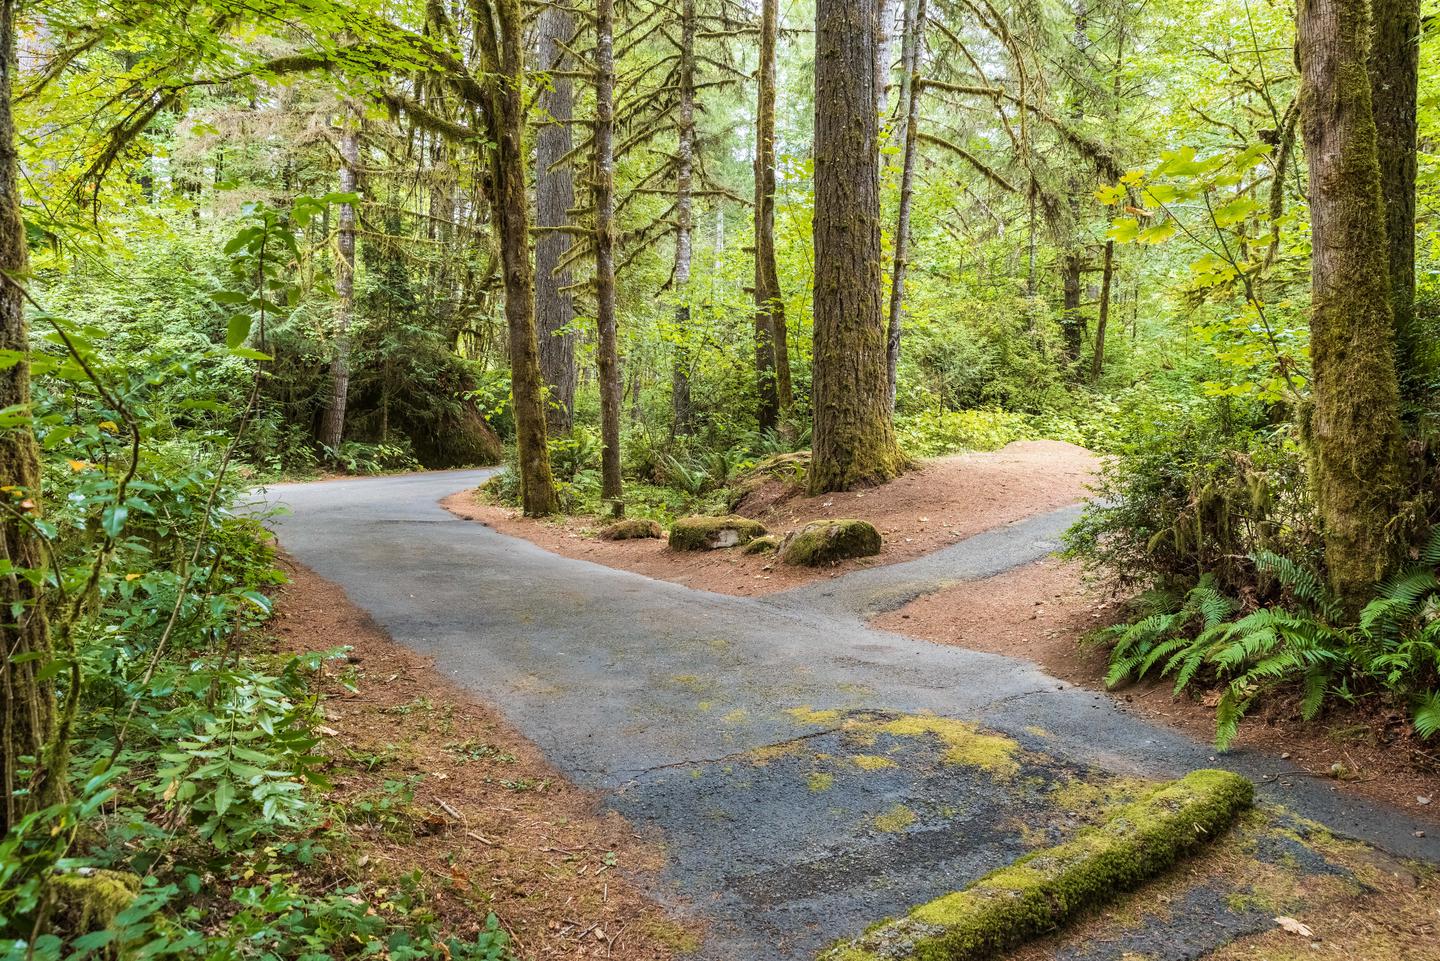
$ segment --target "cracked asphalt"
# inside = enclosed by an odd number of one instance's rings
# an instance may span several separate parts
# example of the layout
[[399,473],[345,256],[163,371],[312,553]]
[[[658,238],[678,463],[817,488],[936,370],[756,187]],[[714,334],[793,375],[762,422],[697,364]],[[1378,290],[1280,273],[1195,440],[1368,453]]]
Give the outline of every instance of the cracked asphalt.
[[[481,482],[489,471],[457,471],[270,487],[266,498],[291,510],[271,521],[283,546],[301,562],[342,587],[400,643],[434,658],[438,667],[501,711],[573,782],[602,792],[606,802],[663,845],[668,864],[653,893],[678,912],[706,918],[708,931],[696,956],[705,959],[802,959],[830,942],[956,888],[1013,859],[1036,842],[1062,840],[1084,821],[1053,801],[1056,787],[1076,781],[1100,786],[1121,777],[1169,778],[1200,767],[1227,767],[1254,778],[1261,797],[1398,856],[1440,862],[1440,839],[1414,836],[1422,826],[1404,814],[1342,794],[1276,758],[1241,750],[1216,758],[1208,745],[1118,711],[1107,697],[1055,680],[1025,661],[929,643],[867,628],[863,618],[954,582],[988,576],[1044,557],[1078,513],[1072,507],[986,532],[914,561],[864,570],[759,599],[726,596],[562,557],[450,514],[437,501]],[[879,721],[929,715],[962,721],[1014,740],[1017,754],[1012,766],[953,763],[941,738],[890,734]],[[1202,949],[1241,933],[1244,925],[1217,925],[1196,908]],[[1148,949],[1155,958],[1199,956],[1174,939]]]

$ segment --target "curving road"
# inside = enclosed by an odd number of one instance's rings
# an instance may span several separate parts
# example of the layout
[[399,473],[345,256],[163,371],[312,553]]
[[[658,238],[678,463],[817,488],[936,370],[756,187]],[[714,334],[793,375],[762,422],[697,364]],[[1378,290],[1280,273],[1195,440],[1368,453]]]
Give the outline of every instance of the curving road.
[[[299,560],[341,586],[399,642],[434,658],[438,666],[501,711],[574,782],[605,792],[605,802],[663,841],[669,864],[655,894],[679,911],[702,915],[711,923],[699,956],[717,959],[806,959],[827,942],[963,884],[1026,851],[1024,838],[1068,836],[1076,821],[1049,802],[1048,788],[1075,778],[1100,782],[1118,775],[1166,777],[1219,763],[1255,778],[1265,795],[1333,829],[1400,855],[1440,862],[1440,840],[1413,836],[1419,826],[1405,815],[1343,796],[1274,758],[1238,751],[1216,760],[1207,746],[1118,711],[1106,697],[1058,682],[1027,662],[919,641],[867,628],[861,618],[947,584],[1003,571],[1046,555],[1077,512],[1071,508],[992,530],[915,561],[862,571],[765,598],[728,597],[559,556],[448,513],[436,501],[482,481],[487,471],[458,471],[272,487],[266,496],[291,508],[274,522],[281,544]],[[900,736],[885,721],[933,715],[973,723],[1018,742],[1019,775],[946,762],[936,737]],[[1213,940],[1241,934],[1213,920],[1195,919]]]

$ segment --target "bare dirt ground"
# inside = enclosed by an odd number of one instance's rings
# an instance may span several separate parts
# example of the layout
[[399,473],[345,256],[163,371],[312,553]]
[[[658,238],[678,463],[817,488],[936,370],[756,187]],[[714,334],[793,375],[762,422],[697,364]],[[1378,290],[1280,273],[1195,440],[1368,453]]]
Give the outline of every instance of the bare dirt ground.
[[628,875],[657,869],[661,855],[637,839],[626,822],[551,769],[533,746],[488,709],[441,675],[429,660],[398,645],[336,586],[290,560],[285,563],[291,582],[280,591],[272,631],[281,650],[296,652],[352,647],[348,660],[327,664],[322,689],[327,774],[359,846],[346,869],[354,880],[381,887],[419,869],[431,894],[430,906],[455,935],[474,933],[494,911],[512,936],[517,957],[528,959],[610,958],[667,961],[697,939],[641,894]]
[[862,567],[887,564],[913,559],[978,533],[1081,500],[1098,462],[1085,448],[1056,441],[1016,442],[996,452],[964,454],[922,462],[916,469],[881,487],[810,497],[779,480],[771,480],[747,497],[736,513],[761,521],[771,533],[785,533],[817,519],[855,518],[870,521],[886,540],[880,555],[819,569],[783,566],[771,555],[745,556],[737,549],[685,553],[670,551],[663,540],[600,541],[595,535],[607,521],[589,516],[541,521],[524,518],[517,510],[486,503],[473,492],[462,492],[441,502],[450,511],[559,554],[716,592],[744,596],[772,593]]
[[[992,578],[964,583],[920,599],[872,621],[873,626],[936,642],[1032,660],[1056,677],[1086,688],[1101,689],[1108,666],[1105,649],[1080,643],[1085,634],[1122,616],[1120,602],[1085,584],[1076,565],[1051,558]],[[1235,747],[1252,747],[1292,761],[1313,777],[1330,779],[1333,764],[1344,766],[1335,790],[1352,790],[1396,806],[1440,825],[1440,745],[1427,745],[1414,736],[1404,712],[1377,713],[1355,709],[1333,710],[1316,722],[1301,721],[1296,703],[1280,697],[1263,701],[1241,725]],[[1215,693],[1173,696],[1171,682],[1126,685],[1110,694],[1124,709],[1183,730],[1202,740],[1213,738]]]

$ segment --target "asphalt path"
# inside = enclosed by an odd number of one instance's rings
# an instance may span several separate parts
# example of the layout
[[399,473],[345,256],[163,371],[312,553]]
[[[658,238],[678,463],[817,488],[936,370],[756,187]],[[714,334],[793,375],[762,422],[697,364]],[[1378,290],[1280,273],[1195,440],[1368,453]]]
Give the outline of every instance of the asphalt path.
[[[434,658],[439,668],[501,712],[577,784],[602,792],[606,802],[663,845],[668,863],[653,892],[677,911],[706,918],[708,932],[697,956],[709,959],[804,959],[829,942],[964,884],[1025,852],[1038,836],[1060,841],[1076,828],[1075,819],[1050,801],[1057,784],[1129,776],[1168,778],[1201,767],[1227,767],[1254,778],[1262,798],[1396,855],[1440,862],[1440,842],[1409,816],[1349,796],[1276,758],[1241,750],[1217,757],[1210,746],[1118,710],[1108,697],[1056,680],[1026,661],[920,641],[866,627],[865,617],[952,583],[999,573],[1046,556],[1078,512],[1070,507],[976,535],[918,560],[860,571],[758,599],[722,595],[560,556],[449,513],[437,501],[481,482],[489,471],[452,471],[271,487],[265,498],[289,510],[270,521],[284,549],[341,587],[400,643]],[[957,763],[935,720],[960,722],[984,746],[992,733],[1013,740],[1013,753],[996,763]]]

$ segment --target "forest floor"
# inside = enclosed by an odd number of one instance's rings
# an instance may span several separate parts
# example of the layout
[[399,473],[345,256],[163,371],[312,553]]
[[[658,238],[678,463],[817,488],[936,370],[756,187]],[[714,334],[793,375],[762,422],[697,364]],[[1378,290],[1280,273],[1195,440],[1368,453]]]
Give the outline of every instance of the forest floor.
[[518,956],[528,959],[609,958],[667,961],[698,937],[641,894],[634,879],[656,869],[664,856],[653,846],[638,839],[621,816],[602,809],[596,796],[576,787],[546,762],[539,750],[492,711],[442,675],[430,660],[397,644],[338,587],[287,557],[283,564],[290,582],[279,591],[272,631],[280,650],[295,653],[348,647],[347,659],[327,665],[321,690],[324,742],[336,811],[347,811],[348,831],[358,844],[347,869],[372,886],[384,886],[417,870],[427,879],[430,904],[452,935],[472,934],[493,910],[510,935]]
[[871,522],[885,538],[881,554],[817,569],[783,565],[772,555],[744,555],[739,551],[675,552],[661,539],[605,541],[596,536],[609,520],[586,516],[541,520],[527,519],[514,509],[489,503],[471,490],[448,497],[442,504],[457,515],[483,523],[504,534],[524,538],[548,551],[693,587],[738,596],[764,595],[857,570],[915,559],[978,533],[1070,504],[1084,497],[1098,460],[1082,447],[1056,441],[1015,442],[996,452],[965,454],[923,461],[918,468],[881,487],[810,497],[780,479],[769,480],[745,497],[735,513],[761,521],[771,533],[784,533],[819,519],[859,519]]

